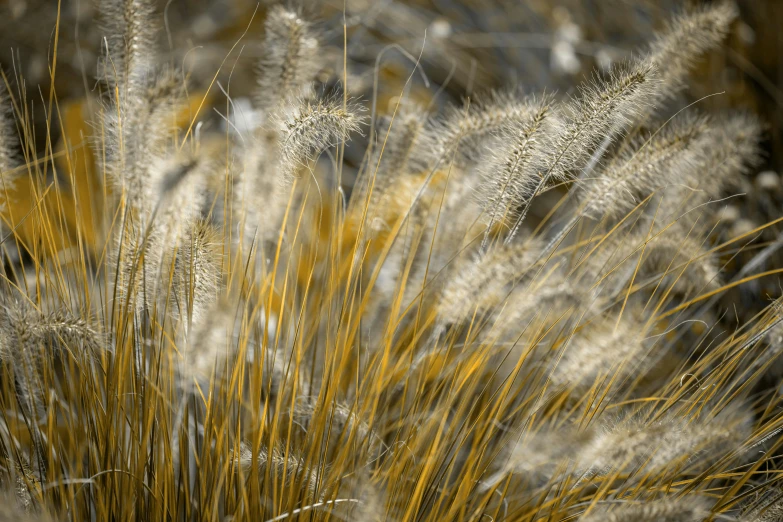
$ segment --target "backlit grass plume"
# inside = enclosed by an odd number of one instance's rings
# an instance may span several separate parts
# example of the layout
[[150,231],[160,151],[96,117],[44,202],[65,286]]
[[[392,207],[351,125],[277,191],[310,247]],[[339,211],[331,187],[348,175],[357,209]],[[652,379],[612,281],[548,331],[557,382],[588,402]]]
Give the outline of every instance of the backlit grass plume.
[[14,140],[15,140],[12,108],[4,86],[0,87],[0,173],[2,173],[4,186],[6,191],[12,179],[10,172],[16,165]]
[[669,499],[619,506],[614,509],[598,509],[590,515],[584,516],[582,520],[593,522],[599,521],[616,522],[635,520],[641,522],[651,521],[664,522],[694,522],[702,520],[709,515],[709,511],[706,507],[708,503],[704,500],[696,498],[687,498],[685,499]]
[[[680,101],[690,69],[729,34],[738,10],[719,1],[678,14],[649,45],[568,91],[535,93],[516,85],[450,102],[421,61],[398,46],[383,50],[374,66],[351,55],[356,19],[318,21],[314,9],[261,5],[222,64],[204,83],[195,72],[200,43],[180,41],[170,32],[169,11],[148,0],[101,0],[102,39],[93,42],[98,71],[77,110],[42,85],[47,126],[37,128],[29,117],[41,102],[20,97],[12,76],[0,93],[0,153],[3,281],[0,287],[0,482],[5,489],[1,516],[67,520],[644,521],[778,520],[780,516],[781,377],[781,306],[777,294],[747,303],[735,297],[738,289],[778,275],[781,267],[742,265],[772,223],[740,229],[724,224],[726,203],[738,198],[762,160],[763,120],[747,112],[711,113],[705,104]],[[383,55],[397,50],[416,67],[398,92],[388,95]],[[451,29],[434,23],[425,43],[448,48]],[[49,71],[66,58],[54,32]],[[372,75],[373,94],[354,83]]]

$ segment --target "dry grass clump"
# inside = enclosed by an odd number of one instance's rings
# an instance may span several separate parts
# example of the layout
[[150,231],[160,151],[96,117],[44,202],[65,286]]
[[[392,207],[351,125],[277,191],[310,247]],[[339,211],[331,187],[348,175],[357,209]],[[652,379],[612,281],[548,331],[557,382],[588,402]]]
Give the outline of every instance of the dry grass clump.
[[[495,92],[437,114],[401,93],[388,112],[349,93],[350,82],[321,78],[319,26],[299,11],[276,6],[267,11],[253,112],[240,114],[228,83],[214,78],[223,95],[190,93],[187,73],[165,64],[154,42],[159,15],[147,0],[104,0],[105,35],[96,93],[84,115],[92,132],[76,147],[35,149],[25,103],[9,87],[0,98],[0,162],[5,194],[0,354],[3,365],[0,479],[18,516],[80,520],[607,520],[626,521],[777,520],[780,515],[778,452],[783,421],[778,388],[781,320],[779,300],[733,331],[723,331],[716,295],[756,277],[724,277],[725,260],[740,251],[757,230],[721,240],[720,200],[759,163],[762,124],[749,113],[701,114],[698,106],[669,106],[675,117],[661,117],[701,54],[719,46],[737,12],[722,1],[678,16],[647,50],[564,96]],[[10,211],[18,190],[28,190],[37,203],[22,216]],[[357,168],[347,142],[362,132],[370,143]],[[201,124],[209,104],[226,111],[222,128]],[[66,129],[54,92],[46,103],[51,125]],[[86,169],[97,174],[87,190],[80,190]]]

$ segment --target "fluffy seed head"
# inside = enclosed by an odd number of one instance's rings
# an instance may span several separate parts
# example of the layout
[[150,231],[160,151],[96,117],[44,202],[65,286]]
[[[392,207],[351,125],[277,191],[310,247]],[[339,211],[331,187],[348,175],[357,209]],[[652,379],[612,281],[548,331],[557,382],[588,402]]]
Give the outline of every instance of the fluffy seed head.
[[85,364],[84,369],[106,347],[106,343],[98,332],[82,318],[73,315],[62,309],[49,313],[43,313],[35,309],[24,301],[6,297],[0,309],[0,329],[2,340],[0,344],[0,357],[10,364],[13,371],[17,394],[28,414],[38,412],[44,392],[43,379],[44,365],[49,361],[71,357],[80,362]]
[[686,293],[691,290],[705,291],[717,288],[720,282],[719,269],[713,258],[702,244],[691,237],[676,237],[666,236],[658,238],[647,245],[639,274],[642,279],[653,277],[657,279],[662,274],[667,273],[669,281],[662,283],[666,285],[674,284],[674,290]]
[[708,502],[703,498],[693,495],[680,498],[669,498],[650,502],[636,503],[630,501],[613,508],[597,509],[587,516],[578,519],[583,522],[694,522],[701,522],[709,513]]
[[685,179],[692,179],[700,174],[699,168],[714,143],[709,134],[709,121],[705,118],[688,116],[674,120],[650,136],[635,140],[629,151],[625,152],[600,171],[596,178],[585,181],[586,188],[579,193],[584,204],[583,214],[596,220],[605,215],[619,217],[631,210],[648,195],[658,189]]
[[760,142],[762,135],[762,126],[757,117],[747,113],[740,112],[731,114],[722,115],[716,118],[711,129],[713,140],[709,153],[705,158],[703,169],[703,177],[696,185],[702,193],[701,200],[720,198],[724,189],[731,186],[738,186],[739,177],[750,172],[752,168],[759,165],[761,158]]
[[318,42],[314,36],[311,25],[296,12],[277,5],[269,10],[265,25],[264,56],[259,65],[260,73],[256,98],[257,107],[264,114],[269,114],[282,102],[290,98],[309,98],[310,84],[319,67],[317,60]]
[[549,276],[540,276],[534,279],[530,286],[521,285],[513,291],[503,309],[497,313],[496,327],[505,330],[511,327],[515,328],[521,324],[526,324],[535,317],[539,321],[550,325],[559,322],[591,317],[595,310],[601,308],[603,300],[593,289],[576,281],[569,280],[560,274],[553,274]]
[[553,476],[558,464],[567,459],[572,459],[584,443],[587,433],[579,433],[571,429],[564,429],[556,431],[549,430],[523,435],[522,439],[514,443],[509,453],[505,469],[513,473],[523,475],[528,479],[539,481],[548,480]]
[[175,308],[180,316],[194,324],[198,324],[205,319],[205,315],[216,302],[220,284],[221,264],[220,254],[218,248],[218,235],[212,226],[204,221],[200,221],[190,231],[178,252],[174,269],[174,289],[173,293],[176,298]]
[[555,387],[565,387],[576,392],[576,396],[585,393],[600,379],[607,388],[611,381],[616,389],[624,379],[643,367],[644,347],[636,322],[627,319],[614,328],[611,324],[598,324],[601,326],[589,326],[577,334],[566,344],[565,352],[560,360],[555,363],[550,378]]
[[[347,405],[337,403],[328,408],[328,418],[326,422],[331,429],[331,433],[327,438],[332,445],[339,444],[346,444],[351,435],[358,445],[367,443],[367,447],[370,459],[375,459],[383,444],[380,438],[360,416]],[[309,426],[316,412],[316,403],[311,399],[299,399],[293,413],[294,421],[303,426]]]
[[530,201],[539,181],[534,160],[540,155],[545,153],[546,139],[540,132],[550,111],[550,107],[546,100],[539,101],[531,100],[529,110],[530,116],[528,120],[516,122],[499,132],[495,142],[487,148],[491,151],[489,157],[481,169],[482,180],[477,191],[477,198],[485,214],[485,218],[490,224],[516,217],[520,207]]
[[484,254],[458,265],[454,276],[444,287],[439,306],[439,318],[446,323],[451,323],[470,319],[469,315],[475,308],[480,311],[497,306],[508,295],[512,284],[518,281],[533,264],[541,248],[540,241],[530,241],[526,243],[515,243],[494,247]]
[[157,27],[154,17],[154,3],[150,0],[101,0],[100,5],[105,38],[108,49],[102,49],[107,55],[102,58],[101,69],[102,76],[110,85],[119,87],[122,96],[135,96],[138,89],[142,87],[155,66],[157,53],[155,38]]
[[107,160],[106,169],[114,183],[125,192],[128,206],[143,222],[147,222],[160,195],[161,179],[168,171],[163,167],[171,161],[168,153],[172,144],[173,132],[176,128],[176,118],[183,105],[183,86],[180,76],[167,70],[159,75],[133,98],[129,99],[112,100],[112,104],[104,109],[105,140],[98,144],[99,150],[105,148]]
[[293,109],[292,113],[282,118],[280,122],[281,133],[280,138],[280,145],[282,160],[282,168],[289,180],[293,178],[297,170],[323,150],[349,138],[351,134],[359,130],[363,120],[361,107],[351,101],[345,108],[342,99],[335,97],[320,99],[314,102],[303,100]]
[[[382,214],[395,198],[394,183],[415,170],[412,159],[413,152],[422,135],[426,121],[426,114],[421,106],[411,103],[400,104],[393,118],[389,115],[382,118],[377,135],[377,142],[374,146],[373,154],[355,182],[350,203],[357,213],[364,211],[364,205],[368,204],[372,215]],[[372,193],[369,204],[366,195],[371,188]]]
[[181,245],[188,235],[194,230],[198,230],[202,211],[206,206],[208,197],[206,187],[213,170],[219,169],[209,151],[202,151],[197,154],[172,152],[151,165],[149,175],[150,189],[149,200],[153,202],[154,220],[151,224],[155,234],[163,244],[171,248]]
[[560,128],[555,131],[551,149],[541,168],[543,180],[564,178],[567,174],[582,165],[597,146],[604,140],[617,134],[633,120],[652,100],[658,90],[657,69],[653,64],[642,61],[616,67],[606,79],[598,78],[592,83],[582,86],[578,97],[563,107]]
[[665,30],[653,42],[646,59],[659,67],[661,86],[659,97],[671,96],[681,90],[688,72],[700,55],[718,46],[724,39],[729,30],[730,25],[737,15],[737,7],[730,1],[720,1],[696,9],[673,19]]
[[463,108],[452,108],[445,117],[433,120],[427,128],[424,137],[414,154],[415,161],[424,168],[432,168],[437,162],[444,166],[454,160],[461,165],[478,155],[482,141],[493,133],[515,124],[523,124],[530,119],[535,108],[528,100],[522,99],[510,92],[497,92],[490,94]]
[[208,380],[220,362],[227,357],[232,346],[229,334],[233,325],[233,314],[226,302],[217,302],[211,308],[202,321],[195,323],[193,328],[188,337],[183,355],[182,367],[183,385],[188,387],[194,379],[204,382]]
[[702,469],[706,463],[713,462],[737,448],[748,436],[749,423],[747,413],[724,412],[709,419],[691,419],[670,415],[657,420],[649,421],[637,416],[632,416],[613,423],[607,423],[604,428],[579,455],[577,466],[589,475],[601,475],[615,470],[642,475],[659,473],[671,467]]
[[783,519],[783,497],[779,491],[773,490],[771,494],[765,495],[759,500],[744,510],[742,516],[738,519],[742,522],[776,522]]
[[[2,176],[3,190],[11,187],[12,178],[9,173],[16,165],[15,139],[13,120],[13,115],[10,100],[5,90],[5,86],[0,83],[0,176]],[[0,209],[4,208],[0,205]]]
[[236,163],[242,167],[234,174],[234,181],[232,193],[235,219],[239,224],[243,245],[248,253],[254,245],[256,249],[267,241],[273,241],[277,239],[284,213],[289,200],[290,186],[289,176],[280,166],[279,134],[271,129],[261,129],[249,139],[250,143],[243,147],[241,157]]
[[39,481],[33,477],[28,477],[27,483],[21,476],[18,476],[16,485],[13,490],[7,490],[0,492],[0,521],[5,522],[54,522],[58,520],[50,515],[34,502],[27,485],[28,483],[35,484]]
[[[315,497],[318,477],[316,471],[308,469],[304,459],[297,456],[290,450],[287,455],[282,449],[274,448],[271,452],[261,446],[255,466],[258,466],[260,480],[265,480],[267,471],[271,479],[277,483],[281,482],[289,487],[302,488],[306,490],[311,497]],[[235,463],[243,472],[247,476],[250,472],[253,465],[253,456],[251,447],[244,442],[240,444],[240,449]]]

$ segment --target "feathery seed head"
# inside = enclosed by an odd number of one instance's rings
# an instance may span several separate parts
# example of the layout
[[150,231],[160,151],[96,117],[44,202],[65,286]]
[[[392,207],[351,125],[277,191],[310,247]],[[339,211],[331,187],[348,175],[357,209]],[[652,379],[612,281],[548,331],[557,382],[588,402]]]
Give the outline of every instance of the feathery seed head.
[[375,485],[368,477],[362,477],[356,481],[355,491],[351,496],[359,499],[359,503],[352,511],[351,516],[351,520],[370,522],[383,522],[387,520],[385,505],[386,501],[385,495],[383,489],[379,486]]
[[27,497],[31,495],[26,482],[23,486],[19,481],[25,482],[20,475],[13,490],[7,490],[0,492],[0,521],[5,522],[54,522],[59,519],[52,517],[46,510],[35,504],[34,499]]
[[106,54],[100,64],[101,76],[112,86],[118,86],[122,96],[134,96],[143,86],[156,64],[156,53],[155,37],[157,25],[153,16],[155,4],[150,0],[101,0],[100,5],[105,38],[108,49],[102,49]]
[[516,287],[509,297],[507,304],[497,314],[496,326],[506,330],[513,324],[515,329],[518,325],[526,324],[535,317],[543,323],[550,325],[560,322],[576,320],[586,320],[603,307],[605,300],[593,289],[577,281],[571,280],[560,274],[553,274],[546,277],[540,276],[534,279],[531,285]]
[[[16,151],[15,143],[16,139],[14,132],[12,107],[5,86],[0,83],[0,173],[3,193],[12,186],[13,177],[8,173],[17,166]],[[5,207],[6,203],[3,197],[3,202],[0,206],[0,211]]]
[[[366,442],[370,460],[375,459],[383,445],[380,438],[360,416],[347,405],[335,403],[328,410],[328,417],[326,424],[331,427],[327,438],[334,451],[336,445],[345,445],[349,440],[352,436],[356,444],[364,445]],[[299,398],[293,412],[294,421],[301,426],[310,426],[316,413],[316,402],[311,398]]]
[[176,298],[174,308],[180,316],[194,324],[202,322],[210,308],[216,303],[221,281],[221,263],[218,234],[208,222],[199,221],[189,232],[176,257],[174,271],[174,289],[173,294]]
[[0,329],[3,339],[1,343],[0,355],[8,355],[15,382],[16,391],[26,415],[38,415],[46,391],[43,376],[47,365],[61,359],[66,360],[70,357],[83,364],[82,369],[86,370],[91,362],[106,346],[105,340],[84,319],[72,315],[61,309],[49,314],[40,312],[24,301],[6,297],[0,309]]
[[761,160],[760,142],[762,137],[763,129],[757,117],[747,113],[740,112],[716,117],[711,132],[714,138],[710,152],[705,158],[703,180],[697,185],[709,199],[715,199],[721,196],[721,191],[728,187],[739,185],[737,176],[748,174],[752,168],[757,167]]
[[484,218],[491,225],[497,222],[503,222],[516,217],[521,206],[529,203],[534,194],[539,181],[536,160],[546,152],[547,141],[542,129],[551,110],[547,99],[541,100],[530,100],[529,119],[512,123],[498,133],[495,139],[490,141],[489,157],[481,168],[482,181],[479,185],[477,192],[478,201],[485,213]]
[[691,419],[670,414],[662,418],[650,421],[638,416],[631,416],[606,426],[580,454],[578,460],[578,467],[587,471],[591,475],[602,475],[614,470],[641,475],[656,474],[675,467],[685,469],[702,469],[707,463],[715,461],[731,452],[746,440],[749,435],[748,412],[730,412],[726,411],[709,418]]
[[290,186],[290,174],[280,167],[280,152],[279,133],[269,128],[262,128],[249,139],[250,143],[245,146],[236,164],[241,165],[234,174],[232,196],[235,215],[234,220],[238,222],[245,252],[249,252],[252,245],[263,246],[265,241],[275,241],[289,198]]
[[770,494],[764,495],[760,499],[744,509],[741,517],[739,518],[740,522],[779,522],[783,517],[783,495],[778,491],[773,490]]
[[304,166],[320,152],[349,138],[352,133],[358,132],[363,122],[363,107],[352,101],[345,108],[342,100],[336,96],[312,102],[308,100],[301,100],[288,115],[281,117],[279,122],[281,130],[280,142],[282,167],[287,179],[292,180],[298,169]]
[[718,1],[683,14],[673,19],[665,30],[652,43],[646,59],[659,67],[661,86],[658,97],[660,98],[672,96],[682,89],[686,76],[696,60],[705,52],[717,47],[723,41],[729,30],[731,24],[737,16],[737,9],[734,3],[729,1]]
[[134,212],[149,216],[159,195],[160,181],[166,170],[162,168],[170,159],[168,155],[177,125],[177,115],[184,105],[182,79],[172,71],[164,71],[142,90],[136,98],[113,100],[114,105],[104,108],[105,141],[99,144],[99,148],[105,147],[107,159],[106,170],[117,186],[124,190],[129,206]]
[[[403,103],[399,107],[395,115],[387,115],[381,118],[377,139],[372,154],[356,180],[349,204],[355,213],[362,214],[366,204],[373,218],[369,221],[378,220],[373,225],[376,230],[387,224],[384,218],[387,214],[391,214],[390,208],[398,208],[398,192],[395,188],[396,183],[405,177],[415,173],[420,166],[415,165],[412,157],[418,142],[421,140],[427,119],[426,113],[423,108],[413,103]],[[371,199],[367,202],[367,193],[372,190]]]
[[525,434],[521,440],[515,443],[508,456],[508,460],[505,467],[513,473],[520,474],[537,482],[551,479],[554,475],[558,464],[564,460],[572,459],[591,434],[586,431],[581,433],[570,429],[563,429],[558,431],[544,431],[532,434]]
[[[301,488],[306,491],[310,497],[315,497],[318,483],[317,471],[308,469],[304,459],[297,456],[291,451],[286,452],[275,447],[271,452],[261,446],[255,465],[259,468],[259,479],[265,481],[267,470],[271,479],[276,482],[280,482],[292,488]],[[239,453],[236,459],[236,464],[247,477],[254,465],[252,449],[248,444],[241,442]]]
[[671,284],[675,285],[674,290],[686,293],[691,290],[702,291],[714,290],[720,286],[719,268],[702,244],[691,237],[673,237],[667,236],[658,238],[647,245],[640,275],[643,278],[666,273]]
[[709,505],[706,499],[692,494],[681,498],[668,498],[654,501],[638,503],[630,501],[614,508],[598,509],[587,516],[578,519],[582,522],[699,522],[709,515]]
[[647,62],[637,62],[615,67],[606,78],[596,78],[592,84],[583,85],[577,98],[561,107],[562,114],[561,123],[555,132],[551,149],[541,168],[541,176],[544,181],[562,179],[574,170],[580,168],[589,156],[602,141],[615,136],[633,121],[638,114],[651,103],[658,89],[657,66]]
[[498,306],[508,295],[513,285],[518,282],[531,267],[539,254],[542,244],[537,240],[531,240],[527,242],[496,246],[483,255],[479,255],[472,259],[467,259],[457,265],[454,276],[446,283],[440,299],[439,310],[439,319],[447,323],[454,323],[463,320],[471,320],[469,315],[476,308],[479,312]]
[[701,165],[713,145],[708,118],[686,115],[670,122],[648,137],[638,138],[632,144],[630,149],[611,161],[605,168],[601,169],[596,178],[585,181],[586,188],[579,193],[585,203],[583,214],[597,220],[604,215],[619,217],[631,210],[649,194],[663,187],[699,176]]
[[233,324],[233,312],[226,302],[219,301],[214,303],[208,313],[204,314],[202,320],[194,323],[193,329],[189,334],[184,351],[182,364],[183,386],[189,386],[193,379],[197,379],[202,383],[208,381],[220,362],[226,358],[232,348],[231,335]]
[[206,185],[213,168],[217,168],[213,159],[206,154],[196,155],[180,153],[172,153],[152,164],[149,172],[150,192],[146,199],[153,204],[154,219],[151,224],[156,235],[161,238],[162,243],[171,247],[179,245],[188,232],[196,227],[207,199]]
[[424,169],[433,168],[436,164],[449,165],[454,159],[460,166],[479,155],[482,141],[492,134],[515,124],[523,124],[529,120],[537,108],[526,99],[521,99],[512,92],[494,92],[462,108],[452,107],[446,116],[431,121],[426,130],[414,154],[414,161]]
[[272,113],[280,103],[290,99],[309,98],[312,80],[319,68],[317,58],[318,42],[314,35],[311,24],[294,11],[276,5],[269,10],[265,24],[264,57],[259,64],[260,72],[256,97],[256,103],[259,110],[265,115]]
[[602,324],[598,326],[589,326],[575,335],[565,346],[565,352],[560,360],[556,361],[551,373],[552,384],[556,387],[564,386],[575,391],[577,396],[584,394],[599,380],[609,386],[610,381],[614,383],[614,388],[621,386],[625,378],[633,374],[644,366],[645,351],[641,336],[635,321],[627,319],[617,326]]

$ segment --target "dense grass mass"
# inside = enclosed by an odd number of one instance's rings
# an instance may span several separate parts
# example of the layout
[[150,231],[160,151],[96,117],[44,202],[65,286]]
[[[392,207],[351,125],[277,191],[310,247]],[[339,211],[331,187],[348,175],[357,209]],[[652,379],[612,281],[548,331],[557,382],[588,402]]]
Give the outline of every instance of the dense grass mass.
[[[678,97],[700,56],[720,47],[738,14],[732,3],[716,2],[679,13],[648,45],[568,93],[529,93],[521,87],[477,94],[443,111],[410,95],[422,72],[415,55],[402,90],[385,105],[354,93],[347,67],[326,79],[321,60],[323,33],[348,27],[326,27],[294,7],[263,7],[264,31],[251,107],[236,104],[224,75],[231,71],[231,53],[205,90],[190,89],[188,73],[163,58],[158,44],[164,18],[151,0],[100,0],[103,36],[94,87],[83,104],[61,104],[55,91],[57,32],[50,55],[51,86],[35,101],[27,99],[22,75],[5,72],[0,93],[0,171],[3,181],[0,436],[0,520],[82,520],[630,521],[783,521],[783,493],[777,473],[783,418],[780,390],[783,302],[763,295],[757,312],[730,311],[741,323],[727,327],[724,293],[782,270],[765,264],[783,242],[748,246],[773,223],[740,231],[724,226],[727,204],[762,161],[763,120],[745,111],[709,112]],[[45,144],[30,111],[45,108]],[[217,111],[223,126],[203,124],[208,114]]]

